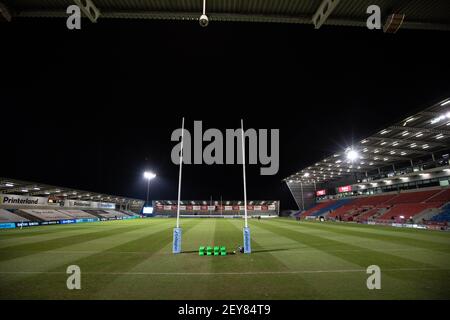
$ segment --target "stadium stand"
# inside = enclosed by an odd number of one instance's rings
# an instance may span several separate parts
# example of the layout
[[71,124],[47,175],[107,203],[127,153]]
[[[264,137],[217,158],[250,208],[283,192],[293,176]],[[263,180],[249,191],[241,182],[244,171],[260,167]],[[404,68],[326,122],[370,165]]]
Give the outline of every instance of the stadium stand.
[[118,211],[112,210],[82,210],[85,211],[87,213],[99,218],[114,219],[118,218],[129,217],[129,216],[125,214]]
[[10,222],[14,222],[29,221],[29,220],[13,213],[7,210],[1,209],[0,210],[0,223]]
[[316,212],[320,210],[330,206],[336,202],[332,200],[333,201],[328,201],[319,203],[315,206],[314,207],[307,210],[300,215],[304,217],[314,215]]
[[333,203],[329,203],[328,205],[319,210],[316,210],[309,215],[312,216],[316,216],[316,217],[324,215],[328,213],[332,214],[335,210],[337,210],[353,200],[349,199],[342,199],[340,200],[334,201]]
[[69,215],[59,211],[55,210],[32,209],[21,209],[20,211],[28,214],[36,218],[36,219],[33,220],[44,221],[50,221],[59,220],[72,219],[73,217]]
[[389,201],[398,196],[398,194],[390,194],[388,195],[383,195],[373,196],[369,197],[359,198],[353,201],[353,205],[358,207],[367,206],[375,206],[380,205],[388,201]]
[[443,190],[426,200],[426,202],[446,202],[450,201],[450,189],[446,189],[444,190]]
[[88,212],[81,210],[57,210],[73,218],[95,218],[95,216],[88,213]]
[[396,204],[413,203],[418,203],[423,202],[434,196],[441,192],[441,190],[427,190],[429,191],[412,192],[408,192],[399,194],[397,197],[392,198],[392,199],[385,202],[386,204],[390,204],[394,205]]
[[401,203],[394,206],[389,210],[385,213],[376,219],[381,220],[397,219],[403,217],[403,219],[409,219],[429,208],[436,208],[440,207],[443,203]]
[[450,220],[450,189],[434,189],[432,190],[418,191],[381,195],[359,198],[351,198],[334,201],[321,202],[314,207],[304,212],[301,217],[311,217],[326,216],[327,219],[335,220],[365,222],[366,221],[376,221],[380,222],[404,220],[408,220],[412,218],[416,221],[430,219],[430,221],[442,222]]
[[432,217],[431,221],[434,222],[450,222],[450,203],[443,207],[441,212],[433,217]]

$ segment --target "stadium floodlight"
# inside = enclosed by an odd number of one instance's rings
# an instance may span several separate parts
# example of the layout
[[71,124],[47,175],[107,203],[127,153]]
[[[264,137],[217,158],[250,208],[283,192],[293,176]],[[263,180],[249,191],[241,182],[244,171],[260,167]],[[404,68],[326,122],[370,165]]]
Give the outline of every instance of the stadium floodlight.
[[150,171],[146,171],[145,173],[144,171],[144,178],[149,179],[147,180],[151,180],[156,177],[156,173],[155,175],[154,173]]
[[359,154],[356,150],[352,149],[347,152],[347,159],[353,162],[354,161],[358,159],[359,158]]
[[145,171],[144,174],[144,178],[147,179],[147,188],[146,203],[148,206],[149,198],[149,190],[150,180],[154,179],[156,176],[157,175],[150,171]]

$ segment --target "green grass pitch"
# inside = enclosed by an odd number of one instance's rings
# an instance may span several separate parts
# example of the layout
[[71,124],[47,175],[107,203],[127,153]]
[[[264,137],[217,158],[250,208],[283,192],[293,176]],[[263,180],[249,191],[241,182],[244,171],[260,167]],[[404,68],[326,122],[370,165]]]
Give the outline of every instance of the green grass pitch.
[[[171,254],[173,219],[143,219],[41,227],[0,231],[0,299],[236,299],[450,299],[450,233],[436,231],[397,229],[388,227],[335,223],[300,222],[278,218],[271,220],[250,220],[253,253],[249,255],[240,254],[223,256],[198,256],[198,248],[202,245],[219,245],[231,250],[242,244],[243,219],[182,219],[183,237],[183,253],[178,255]],[[66,284],[67,277],[66,270],[69,265],[78,265],[81,269],[81,290],[68,290]],[[368,290],[366,268],[371,265],[378,265],[381,269],[381,290]]]

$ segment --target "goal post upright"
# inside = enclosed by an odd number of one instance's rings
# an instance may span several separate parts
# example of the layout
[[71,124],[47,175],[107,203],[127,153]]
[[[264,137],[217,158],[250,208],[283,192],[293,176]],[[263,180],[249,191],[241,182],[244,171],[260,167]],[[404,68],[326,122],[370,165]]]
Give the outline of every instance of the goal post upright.
[[246,159],[245,152],[245,137],[244,130],[243,119],[241,119],[241,134],[242,154],[243,176],[244,201],[244,221],[245,219],[243,231],[244,249],[244,253],[249,254],[251,253],[251,245],[250,230],[248,226],[248,214],[247,201],[246,182],[245,159]]
[[182,171],[183,156],[184,134],[184,116],[182,119],[181,141],[180,154],[179,171],[178,192],[177,209],[176,226],[173,230],[173,253],[176,254],[181,253],[182,235],[182,230],[180,227],[180,205],[181,193]]

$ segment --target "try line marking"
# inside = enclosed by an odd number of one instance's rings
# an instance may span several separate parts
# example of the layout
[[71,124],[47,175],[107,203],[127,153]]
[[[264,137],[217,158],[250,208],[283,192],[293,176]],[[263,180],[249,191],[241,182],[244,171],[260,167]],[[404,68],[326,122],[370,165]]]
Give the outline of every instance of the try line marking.
[[[366,273],[366,269],[343,269],[339,270],[309,270],[287,271],[272,271],[250,272],[216,272],[218,273],[210,272],[82,272],[83,274],[104,275],[159,275],[194,276],[226,275],[259,275],[282,274],[304,274],[327,273]],[[0,271],[0,274],[66,274],[66,272],[50,271]],[[381,269],[384,271],[448,271],[450,269],[434,268],[398,268],[394,269]]]

